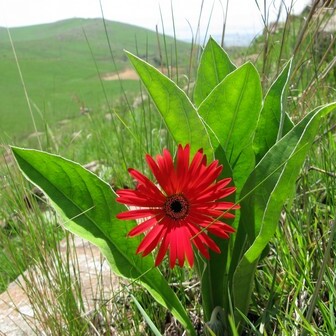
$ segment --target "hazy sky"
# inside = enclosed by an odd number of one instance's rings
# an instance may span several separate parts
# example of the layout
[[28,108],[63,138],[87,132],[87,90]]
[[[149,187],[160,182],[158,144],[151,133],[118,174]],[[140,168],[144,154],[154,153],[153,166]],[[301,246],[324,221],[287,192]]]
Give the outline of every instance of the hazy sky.
[[[162,13],[166,34],[172,34],[173,28],[172,22],[171,3],[173,7],[176,31],[179,38],[186,38],[191,36],[189,22],[193,30],[196,30],[202,0],[101,0],[105,19],[129,23],[154,30],[157,24],[161,32],[160,6]],[[30,25],[51,22],[74,17],[93,18],[102,17],[99,0],[0,0],[0,25],[9,27]],[[229,0],[227,31],[232,32],[247,32],[256,33],[262,30],[263,25],[260,12],[256,3],[258,3],[262,12],[264,0]],[[203,12],[201,22],[201,29],[204,33],[213,6],[213,11],[209,33],[214,35],[221,33],[223,20],[223,11],[226,7],[226,0],[204,0]],[[270,15],[270,21],[275,19],[280,3],[284,4],[289,9],[294,7],[294,13],[299,13],[310,0],[266,0]]]

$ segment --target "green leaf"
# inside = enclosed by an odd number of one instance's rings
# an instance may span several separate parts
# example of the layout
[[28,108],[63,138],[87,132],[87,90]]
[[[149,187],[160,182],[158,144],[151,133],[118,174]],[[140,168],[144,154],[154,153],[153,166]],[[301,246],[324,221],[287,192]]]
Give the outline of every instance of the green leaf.
[[[274,235],[283,205],[294,190],[295,182],[308,151],[318,131],[321,118],[336,109],[336,102],[314,110],[309,114],[269,150],[256,167],[247,181],[241,194],[244,199],[241,203],[241,213],[239,229],[247,233],[249,247],[240,261],[235,271],[233,283],[234,305],[246,315],[252,290],[254,275],[258,260],[263,250]],[[242,251],[243,240],[236,238],[234,255],[239,255]],[[233,262],[232,267],[236,267]],[[236,233],[241,236],[240,232]]]
[[262,93],[259,75],[252,63],[247,63],[242,66],[231,73],[212,91],[199,107],[198,112],[209,129],[210,138],[214,148],[220,144],[224,149],[228,160],[232,168],[234,180],[239,192],[241,188],[254,166],[254,153],[252,147],[252,141],[261,109]]
[[213,38],[210,38],[202,54],[200,61],[195,84],[194,93],[194,102],[196,106],[199,106],[203,101],[218,84],[231,72],[236,69],[235,65],[232,63],[227,54]]
[[[233,175],[235,185],[240,189],[254,165],[254,153],[252,147],[252,140],[260,111],[262,98],[260,81],[258,73],[251,63],[247,63],[231,73],[218,85],[214,89],[203,102],[200,106],[198,112],[209,129],[209,133],[213,147],[217,148],[216,156],[225,167],[232,167],[232,174],[230,168],[226,173],[228,177]],[[205,316],[209,318],[212,310],[218,305],[229,311],[228,286],[228,277],[231,257],[229,252],[234,239],[234,235],[227,241],[214,239],[219,245],[222,252],[218,255],[211,253],[210,258],[205,264],[205,269],[200,265],[202,280],[202,299]],[[235,201],[233,197],[230,201]]]
[[172,81],[148,63],[133,55],[127,52],[129,58],[155,104],[158,110],[161,114],[166,124],[176,143],[184,145],[190,143],[193,153],[202,148],[209,159],[213,159],[213,151],[211,147],[209,137],[206,129],[197,113],[195,108],[183,90],[182,90]]
[[[254,140],[253,146],[256,156],[257,161],[258,163],[268,150],[273,146],[277,139],[288,133],[293,128],[293,124],[289,117],[284,110],[285,104],[287,86],[290,75],[291,61],[289,61],[272,85],[267,94],[264,103],[258,123]],[[283,117],[283,127],[281,124],[281,120]]]
[[109,263],[115,273],[126,278],[139,281],[157,301],[171,311],[174,315],[191,334],[195,334],[192,324],[185,310],[175,294],[157,268],[153,267],[154,262],[152,256],[143,258],[135,254],[140,239],[129,238],[125,236],[134,225],[134,221],[121,221],[116,218],[117,214],[125,210],[124,206],[116,202],[116,196],[109,185],[87,170],[75,163],[58,156],[35,150],[29,150],[13,147],[12,149],[16,160],[21,170],[29,180],[44,191],[48,196],[57,210],[65,219],[63,223],[64,227],[71,232],[89,241],[98,247]]
[[130,294],[130,295],[132,298],[138,309],[142,315],[147,324],[155,336],[162,336],[162,335],[148,315],[147,313],[141,305],[134,295]]

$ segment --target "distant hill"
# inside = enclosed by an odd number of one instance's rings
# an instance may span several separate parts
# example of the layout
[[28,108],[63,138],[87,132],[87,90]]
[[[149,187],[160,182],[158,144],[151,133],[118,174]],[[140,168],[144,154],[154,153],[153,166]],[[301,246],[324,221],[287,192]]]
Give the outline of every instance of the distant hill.
[[[158,36],[154,31],[118,22],[104,21],[100,19],[82,19],[76,18],[52,23],[26,27],[13,28],[9,29],[27,91],[37,124],[42,127],[44,119],[51,123],[64,118],[70,118],[78,115],[80,108],[100,109],[106,102],[106,97],[113,103],[120,95],[120,83],[116,81],[100,81],[99,77],[124,69],[131,67],[123,50],[128,50],[147,60],[158,67],[161,61],[158,43]],[[7,29],[0,27],[0,142],[8,137],[33,131],[32,124],[16,61],[14,56]],[[187,59],[190,48],[189,43],[177,41],[177,45],[181,63]],[[138,88],[137,82],[129,80],[124,80],[124,88],[130,92],[135,92]],[[165,41],[169,56],[173,55],[174,39],[166,36]],[[160,34],[159,39],[164,60],[164,39]],[[102,82],[106,93],[105,97]],[[111,52],[115,62],[113,63]]]

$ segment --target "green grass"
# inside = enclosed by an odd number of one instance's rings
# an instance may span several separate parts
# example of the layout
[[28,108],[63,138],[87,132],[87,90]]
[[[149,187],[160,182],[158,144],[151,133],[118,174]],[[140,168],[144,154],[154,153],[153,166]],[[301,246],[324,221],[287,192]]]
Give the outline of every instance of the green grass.
[[[84,164],[96,159],[99,163],[98,175],[115,186],[132,185],[127,173],[128,166],[145,170],[144,153],[157,154],[163,146],[171,147],[171,140],[152,104],[145,98],[137,108],[130,108],[123,96],[119,82],[104,82],[105,94],[99,80],[99,74],[115,71],[102,21],[75,19],[49,25],[11,30],[14,43],[30,99],[37,106],[43,117],[33,108],[39,128],[45,132],[40,138],[43,149],[59,154]],[[321,127],[320,135],[309,154],[296,185],[296,196],[292,203],[284,205],[283,216],[266,257],[259,264],[251,307],[247,319],[246,335],[333,335],[336,328],[335,309],[335,239],[332,229],[335,224],[336,170],[335,113]],[[31,286],[27,290],[35,302],[34,309],[47,330],[54,333],[83,334],[81,327],[87,328],[93,320],[81,306],[80,290],[68,279],[73,270],[69,264],[63,263],[50,270],[44,268],[47,259],[58,260],[57,252],[58,240],[65,235],[55,219],[46,222],[42,210],[35,204],[33,210],[28,210],[24,201],[25,196],[31,197],[31,189],[12,164],[8,167],[2,163],[0,167],[1,181],[5,187],[0,191],[1,218],[10,224],[0,231],[1,250],[0,255],[0,292],[21,272],[34,262],[48,280],[51,273],[57,276],[55,291],[58,301],[53,305],[39,301],[41,293],[35,289],[33,276],[25,278]],[[334,99],[335,78],[331,72],[324,78],[314,82],[331,62],[326,58],[321,64],[311,44],[312,36],[316,31],[316,22],[312,21],[296,52],[297,38],[305,23],[301,16],[289,18],[288,24],[272,34],[258,38],[250,48],[235,49],[234,60],[247,58],[260,54],[255,64],[264,76],[264,92],[281,67],[294,54],[294,75],[291,81],[287,111],[296,120],[311,108]],[[0,85],[6,89],[0,91],[0,131],[9,134],[7,140],[30,147],[39,147],[37,139],[23,137],[23,133],[33,131],[30,117],[9,41],[0,43],[1,71]],[[136,286],[126,287],[111,298],[101,296],[94,313],[102,313],[105,326],[113,315],[113,327],[122,335],[152,333],[128,295],[130,290],[160,330],[170,327],[178,334],[182,334],[174,320],[141,289]],[[159,56],[155,33],[116,23],[106,24],[118,70],[130,66],[122,52],[123,48],[135,51],[155,65]],[[201,331],[203,324],[198,285],[193,282],[193,271],[170,271],[163,265],[162,270],[190,312],[196,327]],[[141,92],[138,82],[122,81],[129,102]],[[186,64],[190,45],[178,44],[181,64]],[[93,114],[79,115],[80,102],[93,109]],[[0,29],[0,41],[5,41],[7,33]],[[329,46],[321,46],[323,56]],[[42,313],[52,309],[48,318]],[[89,45],[83,34],[83,27],[87,34]],[[65,123],[58,123],[63,119],[70,119]],[[169,49],[173,40],[168,39]]]
[[288,15],[285,22],[276,22],[272,24],[268,22],[272,28],[264,28],[263,34],[257,37],[249,50],[247,55],[252,53],[255,57],[255,63],[261,74],[265,91],[279,73],[288,59],[293,58],[293,67],[291,77],[290,98],[287,103],[289,104],[288,108],[299,116],[303,115],[310,109],[320,104],[334,101],[335,97],[334,89],[336,85],[336,77],[335,66],[330,66],[336,51],[336,44],[331,31],[328,32],[323,30],[328,24],[335,12],[331,10],[324,10],[318,8],[311,17],[308,9],[300,15]]
[[[72,19],[49,24],[19,28],[11,28],[10,32],[25,85],[28,94],[37,128],[41,130],[46,120],[50,125],[59,120],[78,117],[81,106],[96,112],[108,103],[113,106],[124,91],[130,98],[138,92],[138,82],[130,80],[123,82],[123,89],[118,81],[99,80],[102,76],[131,67],[122,49],[129,50],[150,61],[160,65],[160,54],[158,46],[158,37],[155,32],[126,24],[114,22],[104,22],[100,19]],[[22,135],[34,131],[32,119],[28,107],[12,47],[6,29],[0,27],[0,70],[1,74],[0,83],[1,88],[0,97],[0,132],[5,135],[5,142],[14,137],[19,140]],[[177,42],[181,55],[181,62],[186,60],[190,48],[188,43]],[[167,48],[172,48],[174,39],[166,37]],[[163,38],[159,35],[159,39],[163,45]],[[111,46],[110,50],[107,38]],[[163,65],[168,64],[163,61]]]
[[[310,151],[309,156],[297,182],[297,194],[292,204],[286,204],[283,211],[281,222],[271,245],[269,255],[261,261],[256,280],[256,284],[250,318],[257,330],[262,334],[261,330],[266,330],[268,334],[272,334],[272,328],[276,328],[276,334],[288,335],[301,334],[304,326],[308,335],[333,335],[336,326],[334,316],[335,312],[334,299],[335,288],[334,259],[335,237],[332,231],[335,224],[335,208],[336,190],[335,177],[328,175],[335,170],[336,159],[334,153],[336,148],[333,134],[329,133],[318,140]],[[327,130],[330,120],[321,125],[321,134]],[[313,308],[313,314],[309,318],[308,313],[311,304]],[[315,166],[323,169],[318,172],[310,168]],[[331,241],[331,252],[327,245]],[[316,294],[316,302],[311,302]],[[319,276],[322,281],[318,283]]]

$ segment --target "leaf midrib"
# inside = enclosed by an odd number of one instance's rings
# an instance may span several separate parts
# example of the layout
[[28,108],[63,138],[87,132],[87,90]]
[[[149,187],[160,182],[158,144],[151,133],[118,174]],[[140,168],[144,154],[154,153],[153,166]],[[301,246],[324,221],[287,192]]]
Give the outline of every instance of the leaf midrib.
[[227,150],[228,145],[231,139],[234,127],[235,126],[238,115],[240,105],[242,101],[243,97],[245,93],[245,89],[247,85],[248,79],[250,75],[250,71],[251,71],[250,67],[247,67],[247,70],[244,79],[243,85],[240,91],[239,97],[237,102],[235,108],[232,120],[228,134],[224,145],[224,149]]

